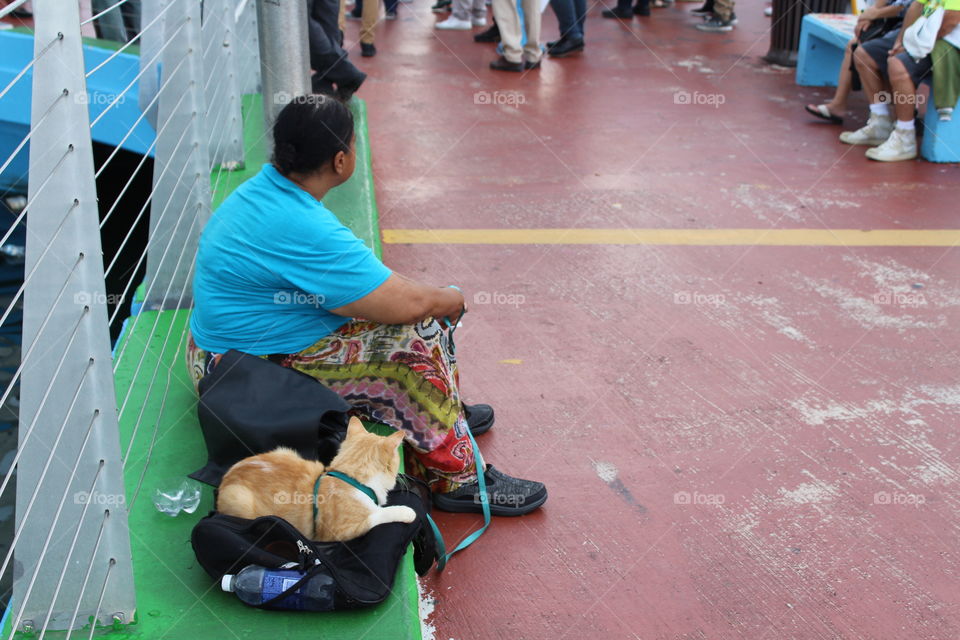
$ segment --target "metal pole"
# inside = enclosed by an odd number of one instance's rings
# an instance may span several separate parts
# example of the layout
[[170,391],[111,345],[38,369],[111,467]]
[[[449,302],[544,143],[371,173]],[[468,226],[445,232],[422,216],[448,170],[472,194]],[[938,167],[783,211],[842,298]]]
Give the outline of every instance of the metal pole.
[[[32,113],[26,258],[26,284],[23,320],[24,351],[17,474],[17,527],[15,537],[14,604],[13,627],[26,631],[40,628],[50,615],[49,629],[87,626],[89,616],[106,625],[133,620],[135,600],[109,335],[93,160],[77,2],[34,0],[36,65],[33,70]],[[38,125],[48,108],[51,114]]]
[[206,117],[200,24],[200,4],[194,0],[168,0],[164,5],[172,4],[165,16],[164,25],[165,33],[161,70],[172,75],[159,81],[163,89],[158,101],[158,129],[164,128],[157,138],[154,167],[154,194],[151,203],[144,309],[175,309],[180,304],[192,306],[190,273],[200,234],[210,215],[210,160],[205,129]]
[[[266,131],[270,131],[277,114],[292,97],[311,93],[308,31],[307,26],[307,3],[303,0],[257,0],[257,14],[260,50],[261,77]],[[273,137],[268,135],[268,147]]]
[[237,38],[236,36],[238,60],[237,64],[240,75],[240,90],[242,94],[252,94],[261,93],[259,55],[259,43],[257,21],[257,11],[254,0],[240,0],[235,12],[237,31]]
[[203,8],[203,24],[202,28],[205,99],[207,108],[205,129],[208,135],[208,146],[212,167],[220,166],[229,169],[243,166],[244,158],[242,120],[236,48],[237,32],[236,15],[228,0],[205,0]]
[[148,66],[153,67],[142,74],[138,83],[138,102],[141,112],[146,111],[146,119],[156,132],[158,128],[158,105],[153,100],[159,88],[159,77],[162,64],[160,60],[153,61],[155,56],[162,49],[165,30],[165,15],[162,15],[162,3],[154,1],[148,1],[142,5],[141,24],[146,26],[143,30],[139,41],[140,47],[139,65],[141,70]]

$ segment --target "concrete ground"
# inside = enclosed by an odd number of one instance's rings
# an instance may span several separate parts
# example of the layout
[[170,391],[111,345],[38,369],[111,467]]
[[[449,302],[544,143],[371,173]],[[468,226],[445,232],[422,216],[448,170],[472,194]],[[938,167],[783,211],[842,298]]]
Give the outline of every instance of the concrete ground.
[[[832,90],[796,87],[791,72],[761,62],[770,40],[761,2],[738,5],[739,27],[728,35],[699,34],[685,3],[624,24],[599,17],[600,5],[590,5],[585,53],[522,75],[490,72],[493,46],[473,44],[468,32],[435,32],[427,0],[400,5],[400,20],[380,26],[377,58],[356,60],[371,76],[360,93],[368,102],[386,264],[429,283],[462,285],[470,308],[457,342],[467,398],[496,405],[497,425],[480,443],[488,460],[507,472],[547,482],[551,498],[541,511],[520,519],[498,519],[478,543],[424,583],[431,632],[436,639],[786,638],[950,639],[960,637],[958,472],[960,257],[954,249],[958,224],[959,168],[920,161],[881,165],[836,140],[841,128],[810,120],[801,107]],[[703,229],[788,229],[778,242],[740,230],[702,245]],[[439,515],[449,542],[479,524],[474,516]],[[866,103],[857,95],[847,128],[861,126]],[[557,25],[549,9],[544,16],[544,39],[554,39]],[[559,229],[563,244],[544,244],[542,229]],[[893,230],[883,242],[862,236],[865,229]],[[657,239],[650,229],[694,230]],[[434,234],[447,229],[470,230],[455,236]],[[503,229],[524,230],[504,242]]]

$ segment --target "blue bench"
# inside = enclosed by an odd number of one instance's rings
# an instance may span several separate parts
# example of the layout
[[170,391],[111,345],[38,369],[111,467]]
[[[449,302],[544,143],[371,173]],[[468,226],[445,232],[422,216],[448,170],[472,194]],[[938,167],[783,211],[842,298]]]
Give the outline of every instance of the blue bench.
[[955,109],[953,119],[947,122],[940,122],[933,101],[933,87],[931,91],[923,124],[924,132],[920,149],[921,155],[926,161],[942,163],[953,163],[960,162],[960,102]]
[[847,43],[852,39],[857,18],[851,14],[826,14],[812,13],[804,16],[802,21],[796,75],[797,84],[803,86],[836,86]]

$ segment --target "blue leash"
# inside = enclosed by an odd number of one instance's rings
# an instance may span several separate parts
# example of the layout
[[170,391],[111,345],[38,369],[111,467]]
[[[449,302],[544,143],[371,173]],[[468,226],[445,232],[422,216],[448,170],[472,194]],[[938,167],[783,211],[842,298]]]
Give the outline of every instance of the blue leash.
[[[441,573],[453,555],[465,549],[475,542],[484,533],[491,523],[491,515],[489,501],[489,497],[487,493],[485,475],[486,466],[479,448],[468,426],[467,433],[473,449],[478,478],[479,498],[484,519],[484,524],[464,538],[453,550],[448,553],[442,536],[433,518],[427,513],[426,517],[435,537],[437,548],[437,571]],[[455,321],[451,322],[449,318],[442,319],[449,330],[449,336],[451,351],[455,354],[455,346],[453,338],[454,331],[466,311],[464,307]],[[449,286],[459,291],[461,289],[455,285]]]
[[473,447],[478,475],[478,482],[480,494],[480,501],[484,520],[484,524],[466,537],[451,551],[447,554],[445,544],[438,527],[430,515],[426,514],[427,520],[434,534],[437,546],[437,571],[442,572],[450,558],[455,554],[465,549],[475,542],[485,531],[491,523],[491,515],[489,503],[489,497],[486,490],[485,474],[481,469],[485,471],[486,467],[479,449],[472,434],[468,429],[467,433]]
[[[451,551],[447,553],[445,543],[437,525],[429,513],[425,514],[434,536],[437,549],[437,571],[442,572],[450,558],[455,554],[465,549],[475,542],[484,533],[491,523],[491,515],[488,495],[486,489],[485,471],[486,467],[479,449],[468,425],[467,434],[473,448],[478,476],[479,498],[484,519],[484,525],[466,537]],[[317,496],[321,480],[324,475],[335,477],[360,490],[379,506],[379,502],[373,490],[346,474],[336,471],[328,471],[317,477],[314,486],[313,514],[315,523],[318,513],[318,501]],[[453,340],[453,332],[465,312],[464,308],[456,320],[452,324],[449,318],[442,319],[449,329],[449,337],[451,349],[455,354],[455,346]],[[459,290],[454,284],[450,287]]]

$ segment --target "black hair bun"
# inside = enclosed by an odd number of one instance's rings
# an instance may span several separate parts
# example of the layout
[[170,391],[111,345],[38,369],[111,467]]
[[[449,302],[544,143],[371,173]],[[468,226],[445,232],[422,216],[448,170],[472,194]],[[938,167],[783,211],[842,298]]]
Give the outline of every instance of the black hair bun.
[[329,164],[338,152],[350,153],[354,133],[354,124],[352,112],[341,101],[322,95],[297,96],[280,111],[273,128],[274,146],[272,161],[276,169],[283,175],[288,175],[292,172],[304,174],[314,172]]
[[283,174],[287,174],[296,169],[295,168],[297,157],[297,150],[294,144],[287,142],[277,143],[274,149],[273,159],[273,163],[279,172]]

